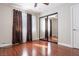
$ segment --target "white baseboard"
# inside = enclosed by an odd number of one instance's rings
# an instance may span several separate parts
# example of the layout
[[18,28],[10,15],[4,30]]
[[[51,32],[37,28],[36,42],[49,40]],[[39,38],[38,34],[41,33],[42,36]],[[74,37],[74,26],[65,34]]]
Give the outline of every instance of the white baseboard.
[[5,47],[13,44],[0,44],[0,47]]
[[72,48],[72,46],[68,44],[61,43],[57,43],[60,45]]

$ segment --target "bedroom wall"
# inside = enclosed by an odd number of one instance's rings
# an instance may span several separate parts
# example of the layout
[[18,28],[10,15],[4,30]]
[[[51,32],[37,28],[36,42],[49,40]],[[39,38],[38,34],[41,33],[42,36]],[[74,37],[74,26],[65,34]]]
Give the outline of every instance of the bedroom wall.
[[[0,47],[2,47],[2,46],[11,45],[12,44],[12,25],[13,25],[13,9],[18,9],[18,8],[16,8],[5,4],[0,4]],[[38,25],[37,25],[37,30],[36,31],[38,31],[36,32],[37,35],[33,37],[35,40],[38,40],[39,39],[39,35],[37,33],[39,30],[38,30]],[[36,24],[39,24],[37,20]],[[24,36],[24,41],[25,41],[25,36]],[[35,17],[38,19],[38,16]],[[25,11],[23,11],[24,13]],[[34,13],[31,13],[34,14]],[[20,10],[20,9],[19,9]],[[26,11],[27,12],[27,11]]]
[[11,19],[13,19],[12,15],[13,17],[12,12],[12,8],[10,6],[0,5],[0,46],[11,45],[12,43],[12,28],[13,20]]
[[57,12],[58,12],[58,44],[59,44],[70,47],[72,46],[71,43],[72,45],[71,38],[71,6],[75,4],[64,4],[64,5],[53,8],[50,9],[49,7],[49,10],[41,14],[40,17],[46,15],[51,14]]
[[[53,8],[52,8],[45,12],[40,15],[40,16],[47,15],[53,13],[58,12],[58,43],[63,45],[68,46],[70,47],[71,45],[71,19],[70,21],[71,17],[71,14],[70,16],[71,12],[70,7],[74,4],[66,4],[61,6]],[[5,5],[1,5],[0,3],[0,46],[11,45],[12,43],[12,31],[13,17],[13,11],[12,13],[13,7]],[[36,38],[38,41],[39,37],[39,20],[37,20],[36,24],[37,22],[36,28],[37,26],[37,31],[36,29],[37,33],[36,34],[38,35],[35,36],[35,40]],[[39,16],[36,17],[39,18]]]

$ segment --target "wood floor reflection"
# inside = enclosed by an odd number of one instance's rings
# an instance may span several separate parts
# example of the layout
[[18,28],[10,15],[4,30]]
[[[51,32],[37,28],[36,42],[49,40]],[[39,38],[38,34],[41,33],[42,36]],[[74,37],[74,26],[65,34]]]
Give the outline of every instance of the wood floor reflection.
[[50,41],[56,43],[58,43],[58,37],[56,36],[52,36],[47,39]]
[[17,45],[13,46],[11,46],[0,48],[0,56],[79,56],[79,49],[75,49],[66,47],[59,45],[57,45],[57,44],[44,41],[36,41],[32,42],[28,42],[24,44]]

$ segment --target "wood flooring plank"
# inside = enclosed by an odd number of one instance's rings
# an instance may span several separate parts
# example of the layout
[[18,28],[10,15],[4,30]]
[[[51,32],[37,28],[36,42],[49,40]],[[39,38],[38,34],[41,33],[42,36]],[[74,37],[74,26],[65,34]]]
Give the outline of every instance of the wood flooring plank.
[[63,46],[53,43],[52,43],[45,41],[34,41],[32,42],[27,42],[23,44],[15,45],[8,47],[0,47],[0,56],[25,56],[23,55],[30,56],[79,56],[79,49],[76,49]]

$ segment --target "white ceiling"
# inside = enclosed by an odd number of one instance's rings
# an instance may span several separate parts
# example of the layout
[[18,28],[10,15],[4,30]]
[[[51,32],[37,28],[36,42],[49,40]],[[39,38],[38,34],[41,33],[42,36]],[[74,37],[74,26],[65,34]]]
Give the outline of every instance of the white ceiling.
[[[17,8],[23,9],[23,10],[31,11],[31,12],[35,12],[35,13],[43,13],[47,11],[49,11],[55,8],[55,7],[58,7],[63,5],[70,5],[74,3],[49,3],[49,5],[46,5],[42,3],[39,3],[37,4],[37,7],[34,7],[34,5],[35,3],[0,3],[0,5],[3,4],[3,5],[10,5],[10,6],[17,7]],[[74,4],[75,4],[75,3]]]
[[21,8],[25,10],[29,10],[37,13],[42,13],[52,8],[57,7],[64,4],[65,3],[49,3],[49,5],[46,5],[42,3],[38,3],[36,8],[35,6],[34,8],[34,4],[36,3],[16,3],[12,4],[13,6]]

